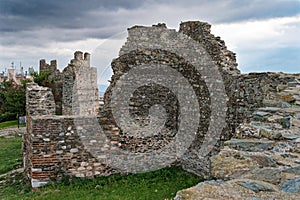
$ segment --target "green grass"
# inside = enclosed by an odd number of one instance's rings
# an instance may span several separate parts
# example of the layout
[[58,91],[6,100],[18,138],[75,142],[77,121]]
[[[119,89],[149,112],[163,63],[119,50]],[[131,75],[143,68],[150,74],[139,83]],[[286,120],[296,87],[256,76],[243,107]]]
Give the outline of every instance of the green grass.
[[4,137],[0,137],[0,174],[2,174],[17,168],[21,166],[21,154],[22,138],[18,136],[14,136],[12,137],[6,138]]
[[2,191],[2,199],[40,199],[51,200],[62,199],[66,200],[81,199],[86,200],[86,199],[117,200],[156,200],[173,199],[177,191],[189,187],[193,186],[203,180],[201,178],[186,172],[178,167],[171,167],[152,172],[137,174],[123,175],[117,174],[106,177],[100,177],[93,179],[83,179],[75,178],[70,182],[66,181],[63,183],[54,183],[42,188],[40,188],[36,191],[30,192],[30,188],[25,183],[22,179],[21,175],[16,176],[14,179],[9,181],[4,187],[0,188]]
[[[0,199],[43,199],[47,200],[62,199],[70,200],[77,199],[125,200],[156,200],[173,199],[177,191],[192,186],[204,180],[203,179],[185,171],[179,167],[172,167],[150,172],[135,174],[123,175],[117,174],[106,177],[100,177],[93,179],[87,179],[73,178],[71,181],[69,176],[64,176],[61,183],[53,183],[46,186],[35,191],[31,191],[31,187],[26,182],[22,174],[17,174],[7,179],[5,184],[0,184]],[[17,137],[11,138],[0,138],[0,151],[1,155],[0,160],[1,167],[5,167],[4,171],[11,169],[20,164],[20,156],[21,138]]]
[[0,129],[11,127],[14,127],[18,125],[18,121],[16,120],[12,120],[14,121],[8,121],[0,123]]
[[[18,121],[16,120],[12,120],[14,121],[10,121],[2,122],[0,124],[0,129],[8,128],[13,127],[17,127],[18,125]],[[20,124],[19,127],[24,127],[27,125],[25,124]]]

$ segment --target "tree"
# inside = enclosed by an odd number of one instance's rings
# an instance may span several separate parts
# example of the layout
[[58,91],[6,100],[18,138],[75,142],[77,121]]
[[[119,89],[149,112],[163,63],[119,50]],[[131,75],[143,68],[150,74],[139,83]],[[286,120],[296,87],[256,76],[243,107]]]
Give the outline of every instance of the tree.
[[26,92],[26,83],[29,81],[28,80],[22,81],[22,85],[18,85],[11,81],[5,81],[1,84],[0,95],[0,110],[3,115],[5,113],[13,115],[12,114],[21,116],[25,115],[26,111],[25,109],[26,99],[25,90]]
[[45,86],[50,84],[52,81],[53,80],[49,80],[49,77],[51,74],[50,70],[46,69],[48,70],[44,70],[39,73],[38,72],[34,72],[30,75],[32,75],[34,79],[34,82],[41,86]]

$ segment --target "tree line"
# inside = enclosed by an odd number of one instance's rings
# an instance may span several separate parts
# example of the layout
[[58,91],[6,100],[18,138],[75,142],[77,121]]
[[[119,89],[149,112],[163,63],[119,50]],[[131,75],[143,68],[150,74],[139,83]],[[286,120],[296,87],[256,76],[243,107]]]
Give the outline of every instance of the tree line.
[[[22,116],[26,115],[26,84],[31,81],[26,79],[26,80],[21,81],[21,85],[17,84],[11,80],[5,80],[1,83],[0,84],[0,122],[8,121],[17,119],[17,116]],[[39,85],[43,85],[48,78],[49,74],[48,70],[43,72],[43,73],[38,74],[37,72],[32,73],[33,78],[34,82],[38,83]]]
[[12,120],[15,120],[17,117],[17,115],[22,116],[24,116],[26,111],[25,110],[26,99],[25,94],[27,80],[23,80],[21,84],[22,85],[18,85],[12,81],[5,81],[0,84],[0,122]]

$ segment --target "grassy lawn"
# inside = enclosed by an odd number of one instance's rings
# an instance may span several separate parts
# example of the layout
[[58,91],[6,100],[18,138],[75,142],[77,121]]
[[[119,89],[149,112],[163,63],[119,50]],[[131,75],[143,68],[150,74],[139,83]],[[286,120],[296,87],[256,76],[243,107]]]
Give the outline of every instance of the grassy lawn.
[[2,174],[14,169],[15,169],[21,166],[21,154],[22,138],[18,136],[8,137],[10,138],[1,137],[0,135],[0,174]]
[[66,181],[64,183],[54,184],[54,183],[34,191],[30,191],[30,187],[28,187],[22,179],[20,174],[15,177],[11,180],[3,187],[0,186],[0,190],[2,190],[2,199],[41,199],[52,200],[61,199],[68,200],[79,199],[86,200],[84,199],[119,200],[158,200],[173,199],[175,196],[177,191],[189,187],[193,186],[203,180],[202,179],[185,171],[178,167],[172,167],[153,172],[149,172],[140,174],[120,175],[118,174],[107,177],[100,177],[93,179],[82,179],[76,178],[70,182]]
[[[68,176],[64,177],[61,183],[54,183],[35,191],[31,191],[31,187],[26,182],[21,174],[17,174],[7,179],[5,184],[0,184],[0,199],[46,199],[50,200],[59,199],[65,199],[69,200],[78,199],[124,200],[158,200],[171,199],[175,196],[177,191],[192,186],[204,180],[201,178],[186,172],[179,167],[171,167],[151,172],[137,174],[123,175],[117,174],[107,177],[100,177],[93,179],[85,179],[73,178],[72,182]],[[21,137],[14,137],[12,138],[0,138],[0,163],[2,172],[5,172],[20,164],[21,154],[20,155],[21,141]]]
[[8,121],[0,123],[0,129],[11,127],[17,126],[18,125],[18,121],[16,120],[12,120],[14,121]]

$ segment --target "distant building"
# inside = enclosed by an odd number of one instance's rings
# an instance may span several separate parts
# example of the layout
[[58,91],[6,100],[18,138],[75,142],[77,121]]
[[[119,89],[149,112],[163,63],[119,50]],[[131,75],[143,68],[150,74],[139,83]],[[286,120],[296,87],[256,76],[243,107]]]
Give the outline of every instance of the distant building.
[[33,72],[33,68],[31,67],[30,66],[28,71],[31,72],[31,73],[27,73],[27,71],[26,70],[25,74],[22,66],[20,70],[14,69],[9,69],[7,70],[7,74],[4,72],[0,73],[0,83],[4,82],[5,80],[10,81],[12,81],[18,85],[21,85],[22,81],[27,79],[32,80],[33,80],[33,77],[31,76],[32,72]]

